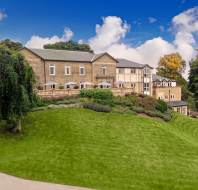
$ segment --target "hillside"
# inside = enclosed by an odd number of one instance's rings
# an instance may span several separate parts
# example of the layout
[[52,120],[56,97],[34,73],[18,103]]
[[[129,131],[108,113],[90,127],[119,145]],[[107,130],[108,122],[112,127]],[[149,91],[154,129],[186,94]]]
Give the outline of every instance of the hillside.
[[128,114],[108,113],[98,113],[93,111],[82,109],[59,109],[34,112],[30,113],[25,117],[23,122],[24,130],[23,135],[15,136],[0,133],[0,171],[25,178],[71,185],[82,186],[108,190],[113,189],[123,190],[126,189],[144,190],[153,189],[167,190],[186,189],[197,189],[198,185],[198,120],[193,119],[183,116],[177,115],[169,122],[165,122]]

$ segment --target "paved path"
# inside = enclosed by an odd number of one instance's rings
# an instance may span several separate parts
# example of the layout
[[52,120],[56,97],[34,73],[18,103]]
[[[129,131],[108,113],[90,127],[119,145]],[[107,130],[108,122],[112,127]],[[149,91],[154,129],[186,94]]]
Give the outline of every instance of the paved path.
[[26,180],[15,177],[0,173],[0,190],[88,190],[87,188],[83,188],[79,187],[69,186],[54,184],[50,183],[40,182],[28,180]]

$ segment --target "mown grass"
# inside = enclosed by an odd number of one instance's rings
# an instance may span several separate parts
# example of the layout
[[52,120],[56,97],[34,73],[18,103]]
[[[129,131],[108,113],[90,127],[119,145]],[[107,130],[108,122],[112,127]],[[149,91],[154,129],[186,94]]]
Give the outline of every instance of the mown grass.
[[56,110],[49,110],[30,113],[25,117],[23,122],[24,130],[22,134],[15,136],[3,133],[0,134],[0,171],[14,175],[30,179],[95,188],[109,190],[113,189],[122,190],[128,189],[141,190],[154,190],[158,189],[163,190],[196,190],[198,186],[198,120],[189,118],[184,116],[177,115],[169,122],[163,122],[129,114],[109,113],[98,113],[93,111],[82,109],[58,109]]

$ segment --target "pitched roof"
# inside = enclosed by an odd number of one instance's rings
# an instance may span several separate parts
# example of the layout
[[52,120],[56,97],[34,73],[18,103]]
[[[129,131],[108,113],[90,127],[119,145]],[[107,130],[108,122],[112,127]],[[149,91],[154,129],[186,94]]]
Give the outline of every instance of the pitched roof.
[[142,64],[135,62],[125,59],[116,59],[118,60],[117,67],[120,68],[145,68],[143,67],[147,66],[151,68],[153,68],[146,64]]
[[187,106],[187,102],[183,101],[170,101],[172,102],[168,102],[168,105],[172,107],[178,107],[183,106]]
[[75,51],[62,50],[46,49],[37,49],[29,48],[29,50],[40,57],[45,60],[65,61],[76,61],[91,62],[91,61],[94,56],[94,54],[89,52]]
[[154,74],[152,76],[152,80],[155,81],[161,81],[159,82],[164,81],[169,81],[173,82],[176,81],[165,77],[164,77]]
[[61,50],[47,49],[43,49],[25,48],[27,49],[41,58],[45,60],[60,61],[68,61],[85,62],[93,62],[97,60],[99,58],[106,54],[116,61],[117,63],[117,60],[115,59],[107,53],[93,54],[95,53],[79,51]]

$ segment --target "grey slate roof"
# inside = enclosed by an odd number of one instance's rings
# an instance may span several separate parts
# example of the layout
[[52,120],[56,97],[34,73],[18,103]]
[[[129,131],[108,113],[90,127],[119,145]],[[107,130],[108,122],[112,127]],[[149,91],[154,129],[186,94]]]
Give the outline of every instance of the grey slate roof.
[[142,64],[135,62],[125,59],[116,59],[118,60],[117,67],[120,68],[142,68],[146,66],[145,64]]
[[152,80],[155,81],[176,81],[174,80],[164,77],[154,74],[152,76]]
[[94,56],[95,56],[94,54],[89,52],[73,51],[61,50],[43,49],[37,49],[29,48],[29,50],[40,57],[45,60],[63,61],[78,61],[87,62],[91,62]]
[[168,105],[172,107],[178,107],[183,106],[187,106],[187,102],[183,101],[170,101],[172,102],[168,102]]

